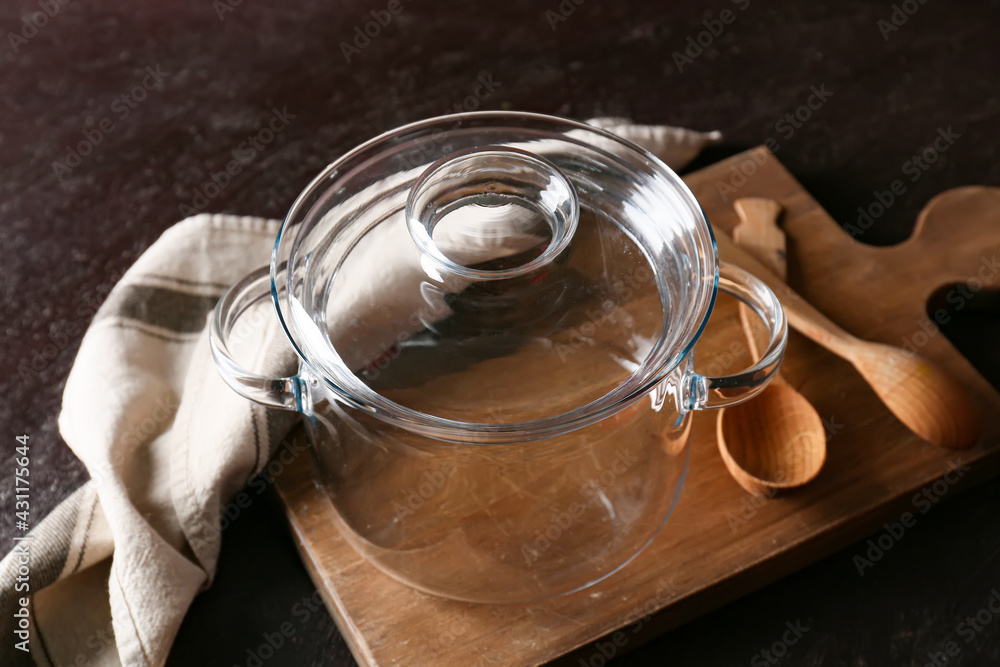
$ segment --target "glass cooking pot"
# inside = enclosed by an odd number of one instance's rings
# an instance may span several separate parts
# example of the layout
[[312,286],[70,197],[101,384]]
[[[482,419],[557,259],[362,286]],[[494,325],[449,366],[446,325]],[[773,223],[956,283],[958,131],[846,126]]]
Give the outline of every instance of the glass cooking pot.
[[[769,382],[783,357],[787,329],[779,302],[763,283],[735,266],[719,264],[711,228],[690,189],[655,156],[607,132],[571,121],[534,114],[485,112],[452,115],[407,125],[366,142],[327,167],[294,202],[277,237],[270,266],[239,281],[218,303],[211,331],[213,354],[224,380],[241,395],[265,405],[305,414],[317,482],[333,503],[339,529],[359,552],[388,575],[428,593],[475,602],[531,602],[585,588],[625,566],[657,535],[675,505],[686,472],[691,411],[734,404],[754,396]],[[693,371],[693,347],[705,327],[720,288],[757,312],[770,334],[764,355],[749,370],[724,377],[706,377]],[[269,297],[295,355],[293,376],[269,377],[243,369],[226,346],[239,320]]]

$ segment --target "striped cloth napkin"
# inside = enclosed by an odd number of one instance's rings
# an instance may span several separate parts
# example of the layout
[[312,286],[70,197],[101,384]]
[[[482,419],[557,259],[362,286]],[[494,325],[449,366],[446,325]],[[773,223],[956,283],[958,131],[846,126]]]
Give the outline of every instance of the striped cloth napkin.
[[[156,666],[164,664],[182,620],[194,596],[212,583],[221,542],[221,511],[225,503],[262,470],[296,419],[295,413],[267,410],[248,401],[226,387],[216,370],[209,347],[207,317],[228,286],[267,261],[280,223],[258,218],[203,214],[184,220],[166,231],[129,269],[97,313],[84,338],[65,387],[59,425],[62,436],[89,471],[91,479],[65,500],[0,561],[0,665]],[[647,148],[674,168],[680,168],[720,136],[672,128],[634,125],[623,119],[589,120]],[[278,377],[294,372],[296,363],[272,313],[235,345],[238,358],[250,359],[253,370]]]

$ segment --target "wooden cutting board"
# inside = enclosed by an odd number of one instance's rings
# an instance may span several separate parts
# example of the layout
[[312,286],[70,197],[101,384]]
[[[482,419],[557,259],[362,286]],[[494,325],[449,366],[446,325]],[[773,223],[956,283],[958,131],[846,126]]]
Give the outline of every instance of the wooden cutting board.
[[[738,222],[731,201],[746,196],[771,197],[785,206],[782,224],[788,236],[789,284],[847,331],[870,340],[911,347],[950,370],[974,395],[984,422],[980,444],[958,453],[931,446],[909,432],[887,410],[849,365],[791,331],[783,373],[816,407],[828,426],[828,460],[820,476],[806,488],[766,500],[752,500],[729,476],[716,448],[714,412],[695,414],[689,477],[675,512],[651,546],[623,571],[582,592],[540,604],[507,606],[460,603],[418,593],[383,574],[359,556],[334,527],[333,507],[311,481],[308,457],[298,457],[275,482],[307,568],[360,665],[535,665],[553,661],[604,665],[603,656],[625,652],[649,638],[718,607],[882,529],[883,522],[899,522],[905,511],[917,516],[934,501],[1000,472],[1000,396],[938,330],[925,306],[933,293],[955,308],[967,302],[972,291],[938,291],[944,286],[969,283],[968,289],[1000,286],[1000,188],[970,187],[945,192],[926,206],[909,241],[887,248],[865,246],[844,233],[769,151],[762,146],[685,177],[715,227],[728,231]],[[707,359],[725,351],[739,325],[735,304],[720,298],[712,324],[695,351],[698,358]]]

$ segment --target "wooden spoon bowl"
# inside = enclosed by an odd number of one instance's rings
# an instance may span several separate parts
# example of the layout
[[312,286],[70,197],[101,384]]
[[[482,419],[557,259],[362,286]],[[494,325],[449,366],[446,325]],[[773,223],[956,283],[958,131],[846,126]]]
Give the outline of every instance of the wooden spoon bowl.
[[[773,495],[776,491],[800,486],[810,481],[818,475],[826,460],[826,433],[820,417],[809,401],[783,379],[779,371],[761,394],[750,401],[720,410],[717,422],[717,440],[720,453],[733,478],[747,491],[756,495]],[[786,245],[784,233],[776,224],[783,208],[776,201],[760,198],[746,198],[735,201],[734,206],[741,219],[741,224],[734,229],[734,239],[752,252],[773,271],[783,278],[786,274]],[[758,355],[750,311],[741,305],[740,316],[751,353],[756,359]]]
[[824,427],[820,418],[811,404],[798,392],[784,381],[775,381],[751,401],[728,407],[719,413],[717,424],[717,437],[719,450],[731,475],[745,490],[756,495],[772,495],[779,490],[800,486],[814,479],[823,467],[826,457],[826,444]]
[[939,367],[920,356],[897,347],[855,339],[849,358],[886,406],[915,433],[929,442],[951,449],[966,449],[976,442],[979,432],[979,420],[972,400],[960,385]]

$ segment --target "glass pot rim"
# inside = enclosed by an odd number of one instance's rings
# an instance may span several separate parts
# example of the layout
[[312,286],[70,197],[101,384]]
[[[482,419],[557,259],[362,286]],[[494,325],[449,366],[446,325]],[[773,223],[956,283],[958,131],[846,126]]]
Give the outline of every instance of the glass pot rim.
[[[719,288],[719,261],[714,232],[700,204],[682,179],[656,156],[636,144],[600,128],[550,115],[512,111],[478,111],[440,116],[400,126],[364,142],[328,165],[296,198],[282,222],[273,247],[270,265],[270,289],[273,305],[283,331],[299,359],[306,392],[310,395],[322,386],[337,399],[384,422],[440,440],[468,443],[498,444],[536,440],[568,432],[604,420],[641,399],[673,372],[688,356],[704,330],[711,315]],[[462,421],[427,414],[391,401],[368,386],[337,357],[333,368],[328,364],[321,370],[301,346],[294,323],[296,312],[291,303],[294,275],[285,269],[294,263],[294,238],[301,225],[307,222],[319,197],[335,188],[340,175],[347,174],[402,137],[435,132],[449,126],[453,128],[482,127],[584,132],[624,150],[624,156],[665,179],[690,216],[683,229],[694,236],[702,256],[712,265],[688,270],[690,279],[696,283],[694,306],[683,319],[670,324],[687,332],[668,347],[664,330],[641,364],[612,390],[585,405],[572,407],[569,411],[529,421],[499,423]],[[302,401],[303,411],[309,412],[311,396]]]

